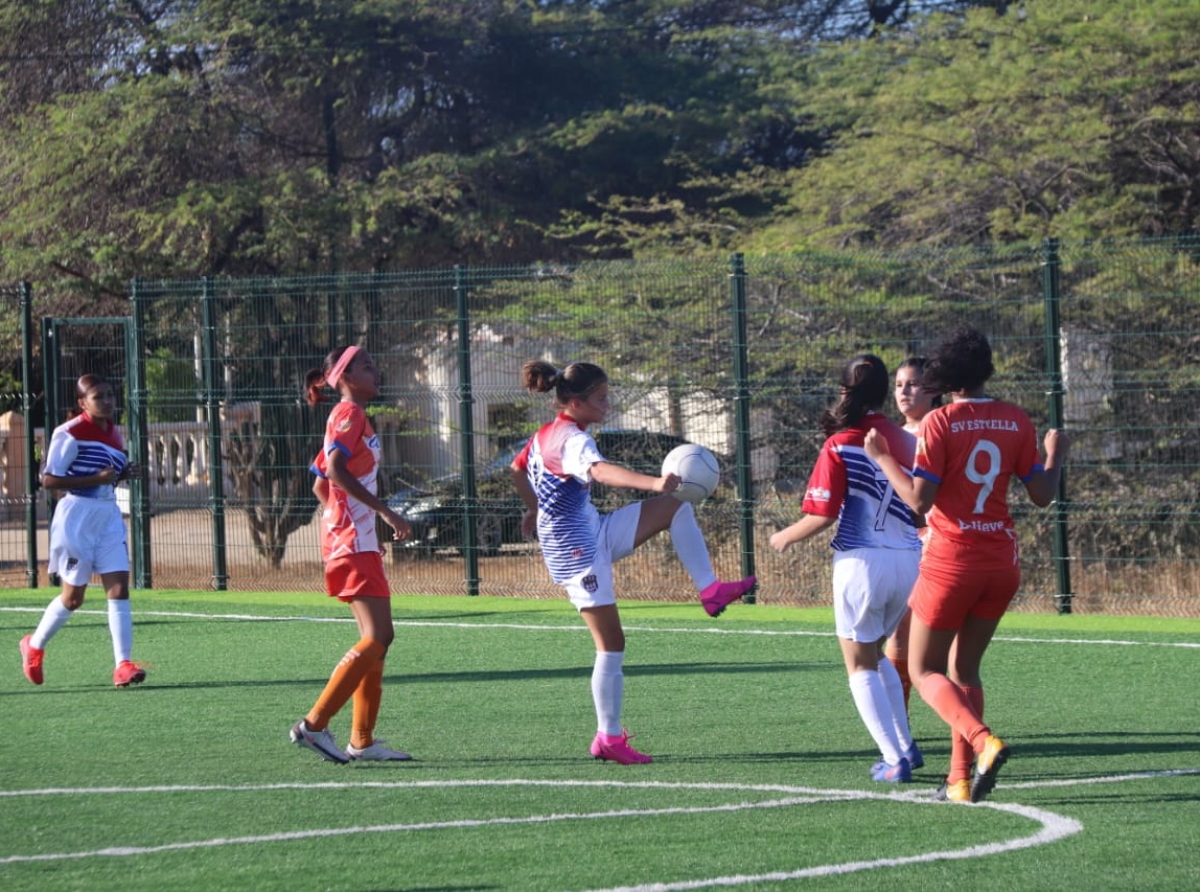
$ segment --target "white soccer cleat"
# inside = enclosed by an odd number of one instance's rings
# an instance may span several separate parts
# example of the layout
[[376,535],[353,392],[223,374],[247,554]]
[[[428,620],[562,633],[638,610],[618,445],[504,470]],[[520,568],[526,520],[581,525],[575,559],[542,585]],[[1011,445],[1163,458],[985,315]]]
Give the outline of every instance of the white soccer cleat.
[[316,731],[309,729],[303,718],[291,728],[289,736],[293,743],[307,748],[322,756],[326,760],[341,764],[347,763],[350,759],[337,745],[332,733],[327,729]]
[[347,746],[346,755],[353,761],[407,761],[412,760],[412,756],[405,752],[391,749],[384,745],[386,741],[377,738],[373,743],[364,748],[359,748],[352,745]]

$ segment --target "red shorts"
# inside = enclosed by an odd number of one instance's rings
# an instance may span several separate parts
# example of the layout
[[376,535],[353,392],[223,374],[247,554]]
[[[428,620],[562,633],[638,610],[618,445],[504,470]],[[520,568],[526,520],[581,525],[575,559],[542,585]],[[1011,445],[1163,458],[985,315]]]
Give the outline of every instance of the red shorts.
[[919,576],[909,599],[909,606],[922,623],[932,629],[948,630],[961,628],[968,615],[983,619],[998,620],[1003,616],[1016,593],[1020,582],[1019,566],[996,568],[973,568],[960,565],[949,566],[930,562],[927,558],[921,564]]
[[330,596],[345,602],[359,597],[390,598],[389,584],[384,571],[381,551],[368,551],[334,559],[326,564],[325,574],[326,592]]

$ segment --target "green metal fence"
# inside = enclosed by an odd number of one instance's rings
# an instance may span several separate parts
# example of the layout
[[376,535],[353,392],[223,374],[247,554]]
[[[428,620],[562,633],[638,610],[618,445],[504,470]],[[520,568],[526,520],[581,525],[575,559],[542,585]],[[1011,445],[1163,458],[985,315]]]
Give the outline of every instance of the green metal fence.
[[[1200,528],[1200,476],[1195,439],[1200,351],[1200,239],[996,248],[731,258],[727,261],[628,262],[309,277],[134,282],[130,291],[135,346],[121,367],[98,369],[122,381],[146,383],[124,388],[135,456],[150,470],[144,490],[130,498],[131,524],[145,524],[141,585],[194,588],[321,589],[321,572],[308,464],[318,447],[325,415],[304,406],[300,382],[334,345],[361,342],[378,358],[386,379],[373,416],[384,441],[384,488],[430,510],[418,544],[392,551],[391,576],[395,591],[555,597],[535,548],[512,531],[518,504],[500,457],[552,415],[548,401],[519,390],[519,367],[526,358],[589,359],[608,369],[617,406],[607,425],[630,457],[655,458],[674,436],[704,443],[723,457],[728,474],[718,494],[698,510],[720,574],[758,573],[761,603],[828,604],[830,558],[824,541],[778,556],[765,546],[769,533],[796,518],[807,474],[823,440],[816,420],[834,396],[838,366],[854,352],[875,351],[893,368],[907,355],[927,352],[956,324],[971,323],[990,335],[998,367],[990,391],[1023,406],[1039,426],[1065,424],[1074,443],[1061,501],[1049,510],[1035,510],[1019,492],[1013,498],[1023,545],[1022,609],[1200,615],[1200,580],[1195,557]],[[690,588],[664,540],[619,564],[623,597],[686,599]],[[56,361],[73,370],[114,363],[92,328],[59,325]],[[27,584],[37,538],[20,516],[0,532],[10,585]],[[5,451],[6,506],[44,515],[36,497],[10,494],[24,445]],[[25,413],[39,427],[44,394],[25,393]]]

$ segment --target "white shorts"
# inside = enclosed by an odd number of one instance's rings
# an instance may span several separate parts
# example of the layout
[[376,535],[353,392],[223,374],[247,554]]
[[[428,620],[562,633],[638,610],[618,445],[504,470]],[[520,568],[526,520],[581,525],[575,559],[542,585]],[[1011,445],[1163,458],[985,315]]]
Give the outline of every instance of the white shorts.
[[904,550],[873,548],[835,552],[832,575],[836,631],[839,638],[859,642],[877,641],[887,637],[895,631],[907,608],[907,601],[917,579],[921,554],[919,550]]
[[613,577],[613,564],[633,552],[642,502],[630,503],[608,514],[601,515],[596,552],[590,567],[562,583],[572,603],[577,610],[615,604],[616,598]]
[[87,586],[93,575],[124,571],[128,573],[130,566],[127,545],[126,525],[116,501],[83,498],[68,495],[59,500],[55,507],[50,532],[49,572],[60,577],[63,582],[75,586]]

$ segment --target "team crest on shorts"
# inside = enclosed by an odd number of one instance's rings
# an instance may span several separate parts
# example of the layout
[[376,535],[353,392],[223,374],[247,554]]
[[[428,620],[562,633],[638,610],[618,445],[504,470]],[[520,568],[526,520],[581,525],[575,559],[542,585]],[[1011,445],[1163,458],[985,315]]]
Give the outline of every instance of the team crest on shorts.
[[589,593],[595,593],[598,588],[598,581],[596,575],[592,574],[585,577],[581,580],[581,584],[585,591]]
[[68,559],[66,570],[74,570],[78,565],[79,561],[76,557],[72,557]]

